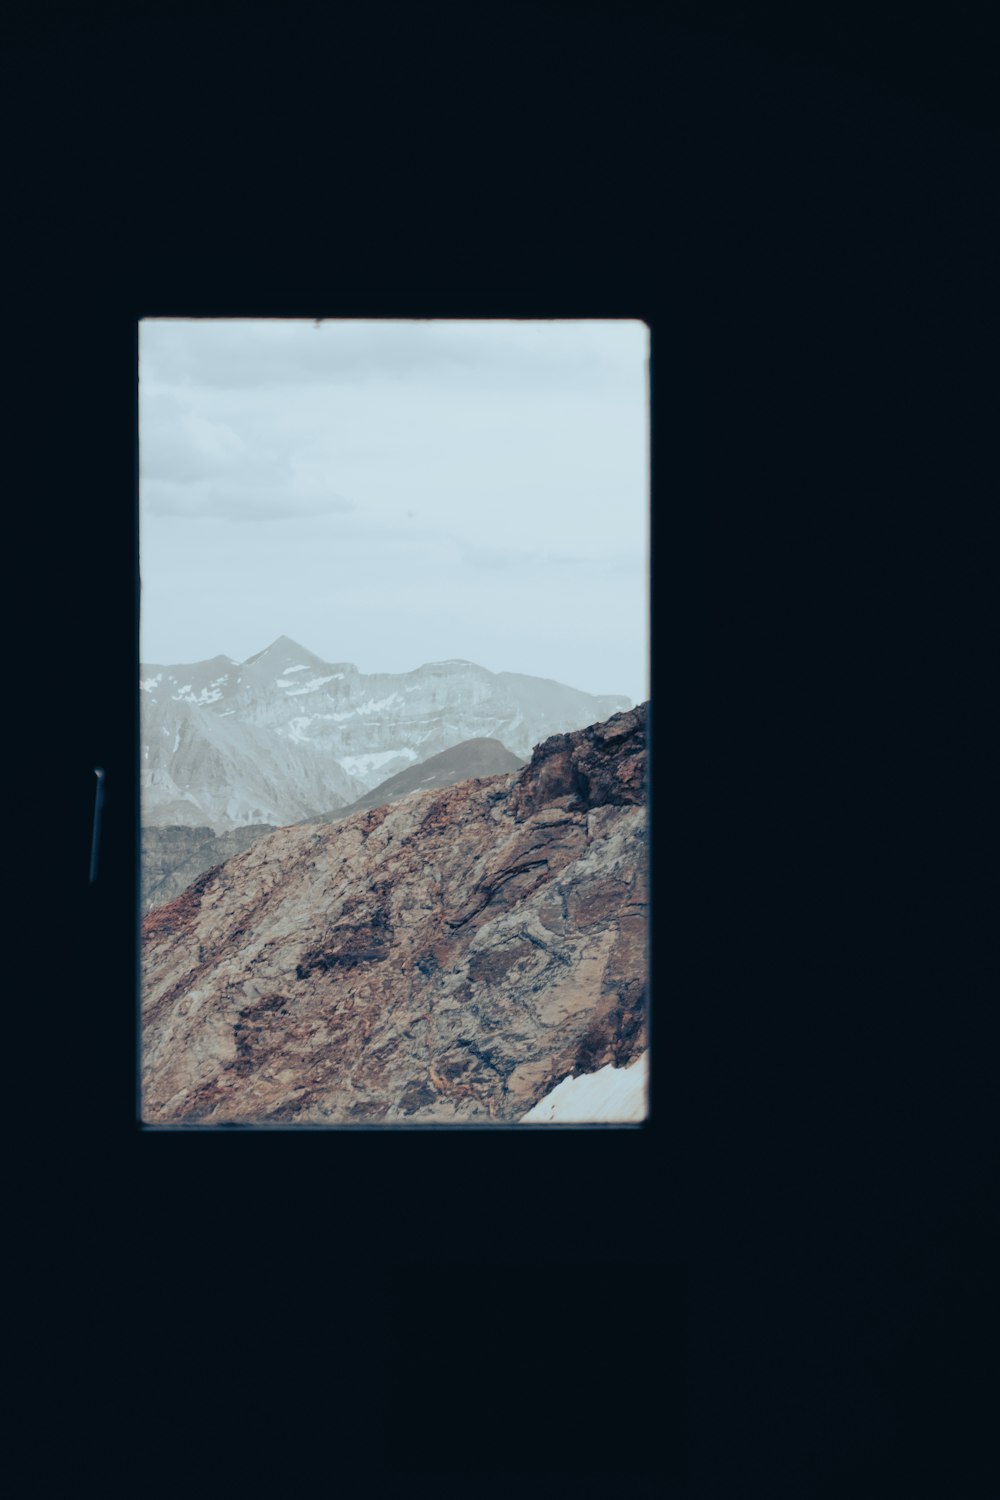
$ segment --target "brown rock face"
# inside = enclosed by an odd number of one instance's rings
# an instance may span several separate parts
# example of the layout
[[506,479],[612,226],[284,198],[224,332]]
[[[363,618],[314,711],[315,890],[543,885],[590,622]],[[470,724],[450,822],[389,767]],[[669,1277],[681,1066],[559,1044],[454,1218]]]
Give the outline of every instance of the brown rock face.
[[571,796],[580,808],[591,809],[604,806],[641,805],[645,800],[646,717],[643,705],[577,732],[554,735],[535,747],[531,759],[512,794],[511,805],[515,818],[521,817],[562,796]]
[[544,741],[521,771],[424,792],[330,826],[281,828],[199,879],[171,903],[149,912],[143,921],[143,1118],[148,1122],[438,1123],[516,1121],[565,1077],[629,1063],[647,1044],[645,993],[646,894],[645,709],[640,707],[584,730]]

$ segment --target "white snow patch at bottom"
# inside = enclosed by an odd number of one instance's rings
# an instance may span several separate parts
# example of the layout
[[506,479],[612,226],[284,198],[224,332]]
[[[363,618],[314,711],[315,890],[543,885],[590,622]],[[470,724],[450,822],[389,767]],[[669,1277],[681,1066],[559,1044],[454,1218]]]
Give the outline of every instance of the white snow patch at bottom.
[[519,1123],[578,1123],[639,1122],[647,1117],[648,1052],[644,1052],[626,1068],[618,1069],[609,1064],[595,1073],[565,1079],[523,1116]]

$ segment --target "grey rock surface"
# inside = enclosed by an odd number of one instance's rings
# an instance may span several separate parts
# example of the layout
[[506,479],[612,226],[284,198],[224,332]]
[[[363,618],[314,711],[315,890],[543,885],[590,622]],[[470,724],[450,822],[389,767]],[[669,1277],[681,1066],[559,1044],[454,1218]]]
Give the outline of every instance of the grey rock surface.
[[142,906],[144,911],[173,900],[201,874],[248,848],[256,839],[274,831],[274,824],[244,826],[215,835],[210,827],[167,826],[143,828],[141,842]]

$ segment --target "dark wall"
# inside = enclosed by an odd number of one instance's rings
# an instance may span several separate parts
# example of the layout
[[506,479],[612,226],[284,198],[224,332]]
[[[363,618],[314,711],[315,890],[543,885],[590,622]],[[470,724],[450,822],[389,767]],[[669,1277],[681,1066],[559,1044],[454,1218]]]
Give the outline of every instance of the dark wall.
[[[667,1450],[685,1411],[691,1495],[995,1494],[977,1361],[985,1350],[987,1268],[995,1254],[996,1115],[989,1034],[996,985],[985,939],[995,908],[992,711],[995,505],[996,139],[977,11],[954,6],[935,32],[872,15],[750,25],[720,7],[697,18],[648,5],[334,10],[163,6],[11,14],[0,68],[9,157],[4,230],[10,260],[3,352],[12,380],[9,571],[15,636],[52,664],[62,729],[20,741],[15,791],[29,857],[54,799],[60,858],[16,879],[27,908],[16,946],[32,963],[8,1015],[43,1019],[24,1056],[32,1098],[14,1158],[40,1161],[25,1177],[38,1295],[33,1347],[78,1423],[77,1464],[101,1462],[109,1409],[147,1441],[163,1472],[189,1473],[188,1440],[215,1444],[201,1481],[299,1472],[306,1459],[376,1473],[391,1340],[380,1300],[393,1257],[513,1256],[529,1240],[570,1268],[584,1234],[598,1259],[682,1267],[690,1299],[686,1405],[668,1395]],[[652,327],[654,648],[651,708],[654,1122],[644,1132],[447,1138],[140,1134],[134,1122],[135,829],[134,319],[152,314],[642,316]],[[469,1417],[465,1458],[482,1448],[469,1389],[497,1334],[477,1330],[465,1364],[431,1356],[441,1399]],[[101,881],[86,885],[94,765],[108,769]],[[542,1321],[547,1299],[510,1280],[500,1319]],[[396,1285],[415,1340],[433,1325]],[[91,1359],[110,1349],[111,1385],[95,1388]],[[620,1340],[639,1359],[640,1326],[625,1322]],[[485,1387],[496,1394],[513,1366],[506,1354]],[[521,1458],[552,1455],[540,1430]]]

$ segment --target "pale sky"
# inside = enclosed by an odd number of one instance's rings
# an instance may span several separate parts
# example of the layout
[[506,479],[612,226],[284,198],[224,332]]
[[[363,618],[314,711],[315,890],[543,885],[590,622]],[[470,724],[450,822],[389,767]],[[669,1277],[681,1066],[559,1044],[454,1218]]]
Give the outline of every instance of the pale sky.
[[362,672],[404,672],[430,661],[460,656],[490,669],[546,676],[591,692],[647,698],[648,461],[647,328],[638,321],[343,321],[185,320],[144,320],[140,326],[140,500],[141,660],[184,664],[223,653],[240,661],[286,634],[326,661],[352,660]]

